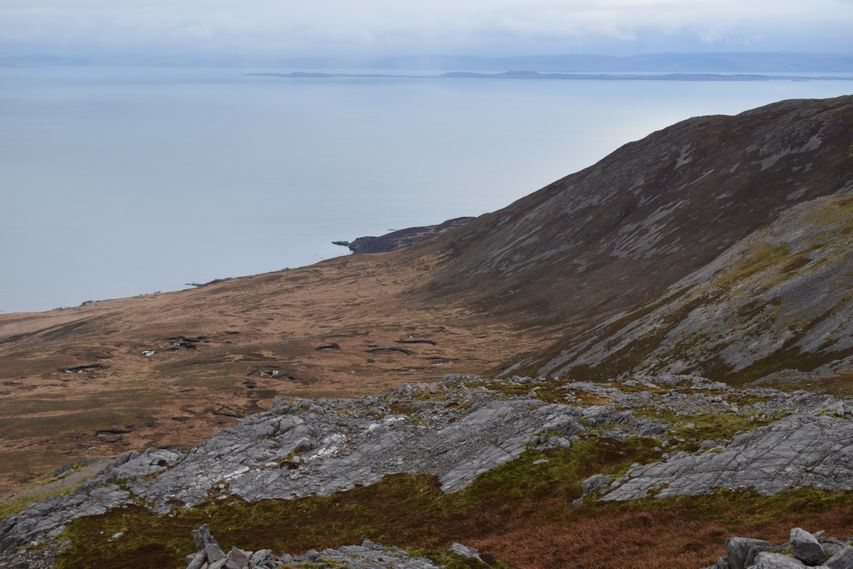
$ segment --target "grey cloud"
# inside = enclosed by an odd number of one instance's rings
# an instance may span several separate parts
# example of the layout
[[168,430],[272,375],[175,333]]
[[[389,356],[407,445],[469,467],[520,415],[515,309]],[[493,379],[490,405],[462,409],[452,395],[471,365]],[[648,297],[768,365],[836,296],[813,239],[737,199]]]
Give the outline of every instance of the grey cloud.
[[623,53],[656,50],[747,49],[766,50],[849,51],[853,44],[848,30],[853,28],[853,2],[840,0],[812,0],[808,3],[764,0],[710,0],[687,2],[680,0],[401,0],[249,0],[238,2],[219,0],[121,0],[4,0],[0,8],[0,46],[8,50],[129,50],[223,52],[255,54],[444,53],[465,51],[472,53],[570,52],[587,49]]

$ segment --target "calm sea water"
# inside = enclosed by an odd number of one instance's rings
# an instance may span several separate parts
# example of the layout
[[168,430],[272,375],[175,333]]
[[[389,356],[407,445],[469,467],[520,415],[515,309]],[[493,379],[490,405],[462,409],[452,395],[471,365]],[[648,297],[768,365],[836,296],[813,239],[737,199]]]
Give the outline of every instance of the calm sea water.
[[0,311],[40,310],[95,299],[182,288],[186,282],[249,274],[302,265],[347,252],[329,242],[495,210],[561,176],[591,164],[619,146],[679,120],[698,114],[733,113],[784,98],[834,96],[852,92],[853,82],[798,82],[724,83],[582,81],[575,82],[412,79],[286,79],[247,77],[238,69],[47,69],[0,69]]

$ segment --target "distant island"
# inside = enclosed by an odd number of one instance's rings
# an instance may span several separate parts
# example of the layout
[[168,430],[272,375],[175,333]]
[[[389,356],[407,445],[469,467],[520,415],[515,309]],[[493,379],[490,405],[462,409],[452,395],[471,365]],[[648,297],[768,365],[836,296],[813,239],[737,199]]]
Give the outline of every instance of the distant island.
[[370,79],[480,79],[503,80],[570,80],[579,81],[592,80],[625,81],[697,81],[704,82],[713,81],[740,82],[763,81],[853,81],[853,77],[835,76],[771,75],[766,74],[684,73],[546,73],[536,71],[523,70],[492,73],[458,71],[433,74],[346,73],[332,72],[307,72],[303,71],[285,72],[256,72],[244,74],[250,77],[270,77],[292,79],[363,78]]

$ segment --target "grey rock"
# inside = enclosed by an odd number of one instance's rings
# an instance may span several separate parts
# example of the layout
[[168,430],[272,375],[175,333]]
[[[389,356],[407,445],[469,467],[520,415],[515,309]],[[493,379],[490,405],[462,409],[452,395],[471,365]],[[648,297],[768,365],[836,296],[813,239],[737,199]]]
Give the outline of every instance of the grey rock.
[[204,524],[191,532],[197,551],[204,551],[209,544],[216,544],[215,540],[210,532],[208,524]]
[[[296,401],[246,419],[234,427],[219,432],[202,445],[187,451],[156,449],[129,453],[119,458],[74,493],[34,505],[0,523],[0,557],[13,555],[21,544],[58,535],[64,525],[77,517],[102,514],[110,509],[131,504],[143,504],[160,514],[168,513],[176,501],[192,506],[205,502],[212,491],[252,501],[270,498],[286,499],[328,494],[378,482],[387,475],[401,473],[424,473],[438,476],[444,491],[460,490],[479,475],[521,455],[539,434],[557,434],[549,439],[563,441],[566,446],[585,428],[579,423],[600,421],[613,410],[580,409],[527,398],[504,399],[502,392],[466,389],[459,378],[437,389],[438,393],[453,386],[455,400],[465,404],[450,408],[444,399],[422,401],[413,397],[420,392],[408,387],[384,397],[334,401]],[[405,397],[418,410],[417,422],[404,415],[377,415],[391,402]],[[211,563],[225,556],[216,546],[208,554]],[[297,466],[292,471],[281,467],[282,460]]]
[[749,549],[746,556],[745,566],[748,567],[754,564],[758,555],[763,552],[780,553],[785,549],[784,546],[771,544],[767,543],[768,544],[754,544]]
[[582,492],[584,496],[594,492],[598,492],[607,488],[608,488],[613,481],[612,477],[602,474],[595,474],[586,479],[582,483]]
[[189,562],[186,569],[200,569],[204,566],[207,561],[206,554],[203,552],[199,552],[189,557]]
[[662,498],[683,495],[696,495],[708,493],[716,488],[739,489],[753,489],[762,494],[768,495],[799,487],[811,487],[830,491],[853,490],[853,421],[824,415],[792,415],[767,426],[738,435],[718,453],[704,453],[698,454],[676,453],[663,462],[646,466],[633,473],[604,496],[603,500],[627,500],[645,497],[652,488],[664,488],[655,496]]
[[823,531],[813,533],[818,540],[823,550],[824,554],[828,557],[830,557],[847,546],[846,542],[830,537],[823,536]]
[[755,546],[771,546],[772,544],[764,540],[740,537],[733,537],[726,540],[726,545],[727,559],[728,563],[732,569],[744,569],[748,566],[747,561],[747,557],[751,549]]
[[308,565],[313,569],[337,569],[343,567],[351,569],[439,569],[433,562],[425,558],[412,556],[404,550],[394,547],[386,547],[366,540],[360,545],[343,546],[337,549],[327,549],[321,552],[312,551],[301,556],[287,555],[282,556],[281,562],[297,566],[304,564]]
[[815,536],[801,528],[793,528],[790,532],[789,540],[791,545],[794,557],[801,561],[805,564],[811,566],[820,565],[826,558],[822,548]]
[[464,558],[473,559],[477,560],[481,562],[483,561],[478,550],[469,547],[459,543],[453,543],[449,548],[450,552],[456,555]]
[[228,554],[225,565],[225,569],[244,569],[248,566],[250,558],[246,552],[235,547]]
[[796,559],[782,554],[763,552],[756,557],[756,563],[748,569],[802,569],[806,566]]
[[846,546],[833,554],[825,563],[825,566],[831,569],[853,569],[853,547]]
[[272,551],[268,549],[264,549],[252,553],[249,560],[249,567],[252,569],[270,569],[280,566],[280,560],[273,555]]

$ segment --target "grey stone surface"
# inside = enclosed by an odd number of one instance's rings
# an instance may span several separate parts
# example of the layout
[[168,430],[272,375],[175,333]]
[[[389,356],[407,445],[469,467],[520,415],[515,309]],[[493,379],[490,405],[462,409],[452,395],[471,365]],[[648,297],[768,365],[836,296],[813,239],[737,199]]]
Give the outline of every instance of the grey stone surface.
[[830,569],[853,569],[853,547],[845,546],[834,553],[824,564]]
[[459,543],[453,543],[449,548],[450,552],[460,557],[477,560],[482,562],[482,559],[478,550],[464,545]]
[[[706,265],[672,285],[652,304],[658,308],[635,319],[626,318],[624,325],[616,329],[605,326],[568,346],[539,371],[551,375],[565,375],[582,366],[623,368],[635,373],[671,373],[700,372],[724,366],[732,373],[760,362],[769,367],[775,366],[774,355],[786,348],[794,347],[802,353],[826,358],[827,362],[844,358],[853,343],[853,306],[849,294],[849,275],[853,267],[853,251],[847,239],[839,238],[850,226],[849,216],[821,216],[838,204],[832,196],[797,205],[785,211],[773,223],[743,238]],[[748,266],[770,250],[779,257],[753,273],[732,279],[733,269]],[[640,360],[623,359],[621,354],[632,354],[654,338],[654,349],[644,351]],[[791,270],[793,260],[802,265]],[[799,365],[795,358],[789,365]]]
[[207,558],[206,554],[202,552],[198,552],[190,557],[189,562],[186,569],[201,569],[207,562]]
[[[234,495],[250,501],[271,498],[288,499],[312,495],[325,495],[380,481],[384,476],[399,473],[423,473],[435,475],[447,493],[463,488],[477,476],[520,455],[530,445],[544,446],[558,439],[567,447],[573,438],[586,430],[580,423],[601,424],[614,416],[613,409],[581,409],[525,397],[506,399],[499,392],[468,388],[452,381],[436,390],[450,393],[445,397],[418,399],[419,387],[410,385],[388,396],[336,401],[300,401],[277,405],[273,410],[248,418],[232,428],[221,431],[200,446],[186,451],[159,449],[128,453],[104,469],[97,477],[73,493],[28,508],[0,524],[0,556],[30,542],[58,536],[64,524],[80,516],[99,514],[126,504],[140,504],[165,514],[178,502],[191,506],[205,502],[212,495]],[[404,399],[418,410],[410,415],[388,413],[389,406]],[[220,552],[213,542],[209,561],[217,561]]]
[[726,540],[726,549],[727,555],[726,560],[731,569],[745,569],[747,566],[747,561],[748,555],[751,549],[756,546],[771,546],[769,542],[763,540],[750,538],[738,537],[733,537]]
[[313,558],[309,556],[285,556],[281,560],[297,564],[304,564],[299,566],[314,569],[336,569],[342,567],[349,569],[438,569],[438,566],[428,559],[421,557],[412,556],[403,550],[395,547],[387,547],[366,541],[359,545],[344,546],[338,549],[326,549]]
[[582,483],[582,494],[585,496],[593,492],[598,492],[607,488],[608,488],[613,481],[613,478],[607,475],[597,474],[585,479]]
[[755,565],[750,566],[750,569],[802,569],[806,566],[799,561],[791,557],[782,554],[763,552],[757,556]]
[[225,565],[225,569],[245,569],[249,565],[250,557],[246,552],[235,547],[228,554]]
[[815,536],[801,528],[793,528],[790,532],[789,542],[792,548],[793,556],[807,565],[812,566],[821,564],[826,558],[822,548]]
[[786,417],[768,426],[740,434],[718,452],[708,452],[696,454],[676,453],[663,462],[642,467],[631,471],[602,499],[607,500],[628,500],[646,496],[654,489],[658,498],[682,495],[695,495],[707,493],[717,488],[750,489],[768,495],[799,487],[811,487],[830,491],[853,490],[853,421],[826,415],[798,415]]

